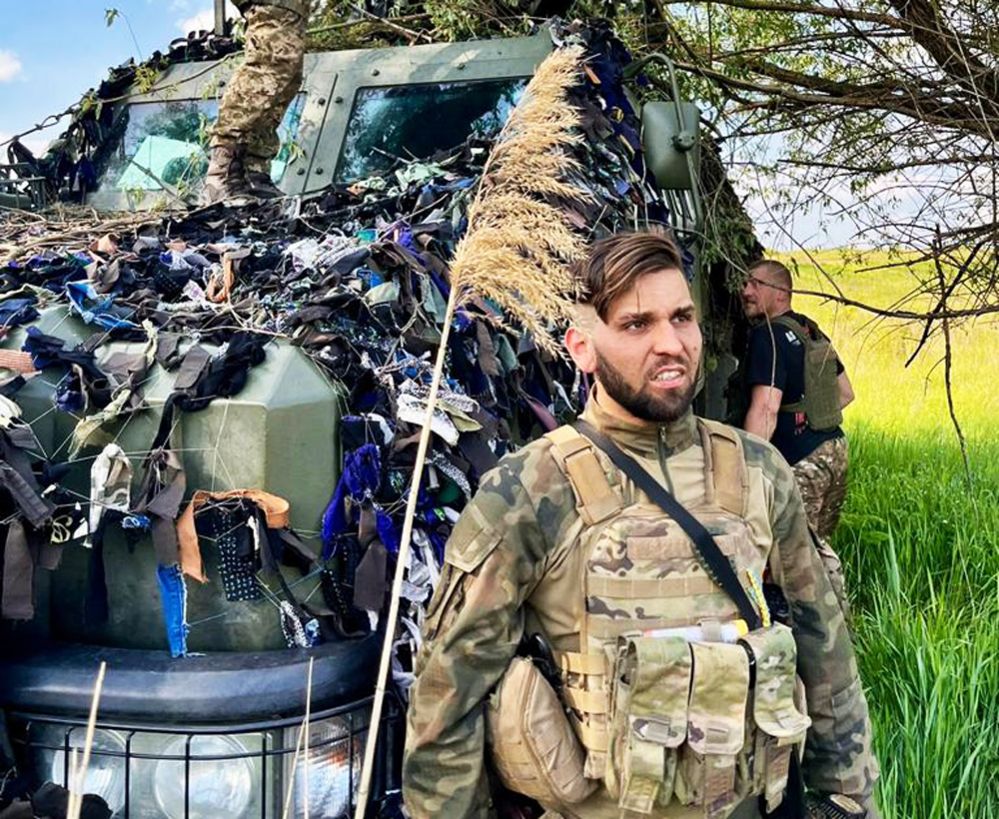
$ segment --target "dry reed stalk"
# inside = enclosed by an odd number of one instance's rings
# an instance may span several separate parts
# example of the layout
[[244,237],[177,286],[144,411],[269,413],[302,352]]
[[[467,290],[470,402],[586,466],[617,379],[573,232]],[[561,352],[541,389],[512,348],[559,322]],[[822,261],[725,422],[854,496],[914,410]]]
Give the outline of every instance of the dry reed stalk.
[[304,720],[300,728],[296,742],[295,750],[289,775],[288,787],[282,813],[282,819],[289,819],[291,802],[293,795],[295,778],[300,750],[304,743],[306,759],[305,768],[306,773],[305,780],[306,791],[305,802],[305,818],[309,818],[308,775],[308,729],[311,713],[311,701],[314,657],[310,656],[307,674],[306,708]]
[[[82,806],[83,790],[96,728],[96,720],[106,669],[106,662],[102,661],[100,665],[95,683],[85,737],[85,742],[81,761],[78,767],[74,764],[75,774],[71,779],[71,786],[67,811],[67,819],[79,819]],[[72,760],[75,761],[75,752]]]
[[549,328],[569,318],[575,288],[568,264],[581,257],[586,247],[562,212],[546,200],[554,196],[571,202],[585,199],[583,192],[563,180],[579,165],[567,150],[578,141],[579,114],[568,99],[568,91],[578,80],[582,49],[570,48],[554,51],[539,67],[500,134],[483,171],[482,180],[468,212],[469,230],[459,243],[450,269],[450,290],[407,501],[369,726],[354,819],[365,818],[404,577],[408,567],[418,491],[422,478],[452,321],[457,308],[478,296],[490,299],[511,315],[539,346],[555,352]]

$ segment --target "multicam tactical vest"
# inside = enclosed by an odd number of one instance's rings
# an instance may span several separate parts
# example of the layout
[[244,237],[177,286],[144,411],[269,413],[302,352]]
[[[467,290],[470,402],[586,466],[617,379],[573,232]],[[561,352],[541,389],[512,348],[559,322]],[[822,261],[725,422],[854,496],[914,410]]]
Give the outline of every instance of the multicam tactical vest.
[[[783,799],[793,745],[802,742],[810,721],[795,704],[795,643],[788,627],[770,624],[760,589],[768,555],[755,545],[747,523],[748,475],[739,434],[724,425],[699,420],[705,463],[704,503],[688,510],[710,531],[748,590],[754,590],[766,625],[734,642],[723,639],[740,616],[736,605],[705,573],[692,542],[679,525],[637,490],[624,498],[612,487],[589,441],[571,426],[548,433],[557,461],[573,486],[584,527],[578,543],[583,555],[581,584],[585,602],[580,631],[580,652],[556,652],[563,679],[563,694],[574,728],[586,751],[585,776],[602,780],[622,809],[646,814],[672,803],[703,806],[705,817],[725,817],[747,796],[764,793],[770,810]],[[700,629],[695,640],[677,631],[692,626]]]
[[840,402],[837,367],[838,358],[828,337],[823,334],[816,323],[805,316],[805,327],[792,316],[782,315],[773,319],[772,323],[786,328],[792,332],[804,347],[804,393],[800,401],[780,405],[781,412],[803,412],[809,427],[817,431],[833,430],[842,423],[843,417]]

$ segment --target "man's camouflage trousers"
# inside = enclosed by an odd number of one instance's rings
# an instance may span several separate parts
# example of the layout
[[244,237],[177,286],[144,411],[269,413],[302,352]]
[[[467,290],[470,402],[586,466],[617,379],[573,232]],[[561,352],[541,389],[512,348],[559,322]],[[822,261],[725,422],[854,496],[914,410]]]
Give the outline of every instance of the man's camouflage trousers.
[[217,120],[212,131],[212,146],[223,144],[246,144],[247,164],[265,169],[276,155],[280,146],[277,129],[289,104],[298,91],[302,81],[307,17],[290,10],[268,5],[254,5],[246,11],[246,40],[244,61],[234,73],[222,99]]
[[804,505],[809,525],[817,537],[816,545],[834,590],[848,619],[850,612],[841,561],[828,542],[838,524],[847,489],[848,449],[846,437],[840,437],[825,442],[792,466]]

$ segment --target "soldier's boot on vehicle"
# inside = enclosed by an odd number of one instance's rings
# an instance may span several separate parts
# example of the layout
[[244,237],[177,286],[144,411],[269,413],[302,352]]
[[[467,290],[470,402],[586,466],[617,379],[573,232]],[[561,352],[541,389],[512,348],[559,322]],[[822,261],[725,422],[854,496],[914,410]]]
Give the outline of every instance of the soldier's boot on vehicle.
[[245,175],[252,194],[262,199],[270,199],[279,198],[286,195],[272,181],[270,173],[271,162],[268,158],[247,154],[244,159]]
[[205,206],[221,202],[232,204],[244,204],[255,196],[246,178],[244,160],[246,149],[243,144],[222,143],[212,147],[209,165],[200,198],[200,204]]

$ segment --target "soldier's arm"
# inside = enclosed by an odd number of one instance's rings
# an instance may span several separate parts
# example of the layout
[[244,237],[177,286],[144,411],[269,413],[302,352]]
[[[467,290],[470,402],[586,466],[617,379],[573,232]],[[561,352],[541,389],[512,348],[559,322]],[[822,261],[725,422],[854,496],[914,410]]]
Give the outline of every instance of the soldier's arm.
[[780,348],[780,336],[775,334],[774,326],[754,326],[749,338],[745,377],[750,390],[749,408],[743,425],[746,430],[765,440],[770,440],[776,427],[777,417],[787,379],[785,358]]
[[860,681],[854,649],[844,615],[810,536],[802,503],[790,468],[774,453],[772,465],[773,482],[772,511],[773,529],[778,550],[778,561],[771,561],[771,567],[789,602],[798,652],[798,672],[806,686],[808,710],[813,724],[806,741],[804,772],[806,783],[811,789],[825,793],[839,793],[852,797],[868,807],[870,817],[877,816],[871,795],[879,771],[872,750],[872,732],[867,703]]
[[484,477],[480,489],[464,512],[448,542],[443,575],[428,611],[423,644],[416,663],[416,680],[411,690],[403,774],[404,803],[413,819],[446,816],[450,819],[493,815],[484,763],[485,742],[484,703],[513,658],[523,631],[523,602],[537,583],[548,548],[545,532],[552,534],[559,491],[539,490],[536,498],[529,497],[522,481],[537,483],[530,459],[502,465]]
[[777,415],[782,399],[783,393],[781,389],[764,385],[756,385],[752,387],[750,405],[745,419],[744,428],[748,431],[765,440],[770,440],[776,427]]

